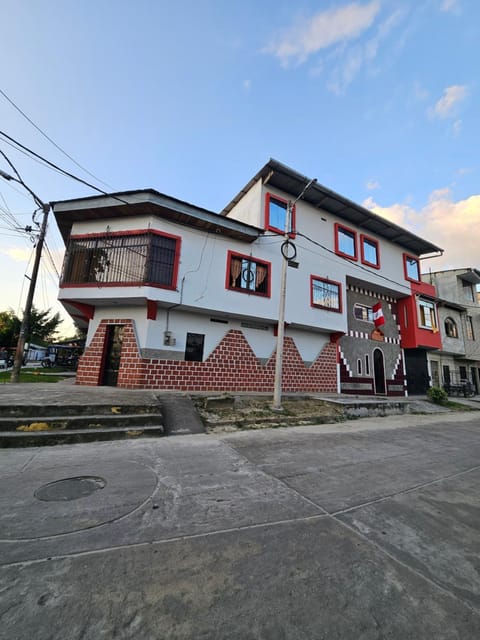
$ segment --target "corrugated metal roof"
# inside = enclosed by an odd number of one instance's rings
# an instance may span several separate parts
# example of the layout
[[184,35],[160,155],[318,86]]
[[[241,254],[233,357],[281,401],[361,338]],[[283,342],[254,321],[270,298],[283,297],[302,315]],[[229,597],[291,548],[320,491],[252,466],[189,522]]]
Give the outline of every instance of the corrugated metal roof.
[[[443,249],[355,203],[316,182],[309,187],[302,199],[317,208],[332,214],[361,229],[384,238],[400,246],[409,252],[417,256],[432,253],[443,252]],[[260,179],[266,184],[270,185],[288,194],[293,198],[297,197],[311,179],[271,158],[262,168],[230,202],[222,211],[221,215],[226,216],[240,200],[247,191]]]
[[64,241],[67,242],[73,223],[79,221],[104,219],[149,214],[214,233],[218,233],[248,242],[254,242],[264,230],[218,214],[166,195],[152,189],[113,193],[105,196],[96,196],[55,202],[51,203],[56,220]]

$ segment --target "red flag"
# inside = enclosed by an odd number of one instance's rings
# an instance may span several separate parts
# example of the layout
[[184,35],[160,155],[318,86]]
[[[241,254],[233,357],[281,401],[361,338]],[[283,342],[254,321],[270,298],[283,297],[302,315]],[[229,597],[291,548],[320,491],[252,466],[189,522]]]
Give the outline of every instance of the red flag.
[[383,314],[381,302],[377,302],[372,308],[373,314],[373,320],[376,328],[377,328],[385,324],[385,319]]

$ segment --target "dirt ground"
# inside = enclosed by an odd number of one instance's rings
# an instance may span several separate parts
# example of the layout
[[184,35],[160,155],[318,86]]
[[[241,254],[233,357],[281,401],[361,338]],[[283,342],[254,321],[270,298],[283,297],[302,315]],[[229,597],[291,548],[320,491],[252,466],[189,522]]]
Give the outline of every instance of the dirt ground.
[[248,429],[257,429],[339,422],[346,420],[343,408],[327,401],[306,397],[284,398],[282,402],[282,411],[272,409],[272,397],[233,396],[220,396],[222,397],[198,398],[195,403],[204,423],[208,433],[229,432]]

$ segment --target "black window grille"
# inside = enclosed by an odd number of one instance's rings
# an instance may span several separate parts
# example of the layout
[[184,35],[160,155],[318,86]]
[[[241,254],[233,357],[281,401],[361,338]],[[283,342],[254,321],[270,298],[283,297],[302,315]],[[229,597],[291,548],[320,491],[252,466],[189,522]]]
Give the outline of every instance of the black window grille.
[[174,285],[175,258],[177,249],[177,239],[150,233],[139,234],[119,235],[80,239],[71,238],[66,255],[62,280],[62,284],[84,284],[91,283],[108,284],[117,283],[121,284],[148,283],[170,286]]

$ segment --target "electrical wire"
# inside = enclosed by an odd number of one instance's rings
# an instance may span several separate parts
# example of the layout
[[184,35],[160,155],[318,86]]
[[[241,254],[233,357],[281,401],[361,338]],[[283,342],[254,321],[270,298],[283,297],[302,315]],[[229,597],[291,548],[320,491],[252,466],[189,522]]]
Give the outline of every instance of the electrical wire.
[[[403,283],[396,281],[381,274],[373,273],[367,268],[349,259],[351,266],[366,272],[371,277],[373,275],[395,285],[405,289],[409,292],[411,292],[410,287]],[[305,239],[315,245],[321,248],[325,251],[333,255],[336,259],[339,265],[345,258],[339,258],[335,252],[327,247],[296,230],[295,232],[297,236],[299,236]]]
[[[44,246],[46,251],[47,256],[54,271],[57,276],[58,280],[60,278],[60,274],[58,270],[49,247],[45,238],[44,242]],[[57,284],[58,286],[58,281]]]
[[129,203],[121,198],[105,191],[68,171],[65,170],[24,145],[13,138],[4,132],[0,130],[0,135],[7,140],[13,143],[28,153],[44,162],[48,166],[58,171],[68,177],[102,194],[110,197],[123,203],[128,205]]
[[23,110],[19,108],[12,99],[0,88],[0,93],[23,117],[53,145],[63,154],[72,161],[75,165],[81,169],[86,173],[99,182],[113,189],[108,183],[106,183],[93,174],[80,164],[51,138],[34,122],[31,119]]

